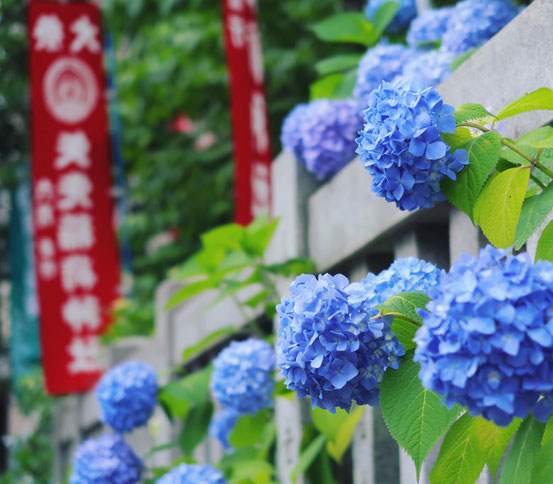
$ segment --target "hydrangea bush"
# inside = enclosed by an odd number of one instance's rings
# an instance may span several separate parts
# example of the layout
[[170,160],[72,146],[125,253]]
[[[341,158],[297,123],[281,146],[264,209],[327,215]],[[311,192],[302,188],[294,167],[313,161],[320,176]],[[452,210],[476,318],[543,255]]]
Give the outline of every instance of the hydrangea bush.
[[428,87],[432,87],[436,86],[446,79],[451,73],[450,65],[454,58],[450,53],[433,50],[432,51],[420,52],[404,64],[402,71],[402,78],[409,79],[418,80]]
[[272,407],[273,403],[274,378],[272,373],[275,368],[275,357],[273,349],[268,343],[255,339],[249,339],[244,341],[233,342],[220,352],[213,362],[214,370],[211,376],[210,386],[214,398],[224,407],[235,412],[240,415],[253,414],[267,407]]
[[507,255],[507,251],[487,246],[476,258],[466,255],[455,262],[450,272],[442,280],[439,286],[427,291],[432,300],[422,314],[424,323],[417,333],[415,360],[421,364],[421,379],[424,386],[444,396],[449,407],[457,403],[467,407],[471,415],[481,415],[503,426],[508,425],[514,417],[525,418],[530,412],[545,423],[553,411],[553,264],[542,260],[533,265],[528,254]]
[[180,464],[169,472],[156,481],[156,484],[226,484],[223,474],[218,470],[209,465],[184,464]]
[[280,322],[277,331],[277,362],[285,378],[286,387],[297,392],[300,397],[311,396],[312,405],[334,412],[338,408],[349,410],[353,401],[361,404],[378,405],[378,386],[387,367],[396,368],[403,349],[391,331],[391,318],[374,318],[379,312],[357,296],[354,304],[350,304],[348,293],[349,280],[341,275],[333,276],[326,274],[318,277],[307,275],[298,276],[290,288],[290,296],[283,299],[277,307]]
[[308,107],[308,106],[305,102],[294,107],[283,121],[280,138],[283,150],[291,152],[295,155],[296,159],[300,161],[302,160],[302,153],[301,132],[303,120]]
[[437,9],[428,9],[419,14],[411,23],[407,35],[407,44],[414,48],[425,44],[435,42],[441,42],[442,36],[445,34],[450,17],[454,14],[454,7],[444,7]]
[[442,40],[441,50],[457,55],[479,46],[491,38],[517,15],[518,9],[508,0],[464,0],[456,4],[449,18]]
[[96,396],[100,405],[102,421],[119,433],[129,432],[138,427],[145,425],[153,413],[157,402],[157,396],[158,390],[157,379],[154,369],[149,365],[136,361],[131,361],[119,365],[110,370],[101,378],[96,389]]
[[372,92],[380,86],[383,81],[391,82],[401,75],[404,65],[410,61],[416,54],[416,50],[397,44],[390,44],[382,43],[367,50],[359,63],[355,87],[353,92],[355,97],[364,110]]
[[412,211],[421,208],[432,207],[436,201],[446,200],[439,186],[445,177],[455,180],[456,174],[469,162],[466,150],[459,149],[452,153],[450,148],[440,137],[441,133],[455,133],[456,125],[453,115],[454,108],[443,103],[442,96],[418,80],[398,80],[391,83],[385,82],[369,96],[368,107],[364,112],[366,123],[357,141],[361,161],[372,176],[372,191],[389,201],[394,203],[402,210]]
[[73,472],[70,478],[70,484],[135,484],[139,482],[143,463],[121,437],[117,435],[106,434],[96,439],[88,439],[81,444],[76,451],[73,458]]

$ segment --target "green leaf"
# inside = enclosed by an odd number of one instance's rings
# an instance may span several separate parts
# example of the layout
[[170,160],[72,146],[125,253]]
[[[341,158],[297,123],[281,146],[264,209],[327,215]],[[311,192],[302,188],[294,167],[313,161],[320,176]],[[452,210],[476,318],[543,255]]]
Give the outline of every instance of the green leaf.
[[243,242],[243,247],[246,252],[256,256],[262,256],[270,242],[278,226],[280,219],[277,218],[259,227],[254,226],[253,229],[251,226],[247,228]]
[[160,389],[160,395],[167,394],[177,399],[188,402],[199,404],[209,400],[209,382],[213,368],[210,366],[199,371],[192,373],[177,381],[172,381],[168,383]]
[[[232,474],[232,482],[244,482],[251,483],[249,482],[258,483],[256,482],[268,483],[275,471],[273,466],[269,462],[261,460],[248,460],[246,461],[240,461],[238,465],[234,466],[234,471]],[[265,479],[260,481],[259,477],[263,475]]]
[[422,319],[418,314],[416,310],[420,308],[425,308],[430,299],[425,293],[419,292],[406,292],[400,293],[391,296],[383,303],[376,307],[384,314],[391,312],[395,312],[404,315],[408,318],[416,321],[422,323]]
[[311,415],[314,426],[321,433],[329,440],[335,440],[340,428],[348,418],[348,413],[342,409],[336,409],[336,413],[334,414],[327,410],[316,407],[311,410]]
[[406,320],[399,317],[394,317],[392,323],[391,328],[393,332],[396,336],[399,343],[403,346],[405,351],[407,351],[415,348],[416,346],[413,340],[417,331],[418,327],[411,322]]
[[464,212],[472,219],[473,215],[474,205],[481,192],[483,186],[490,174],[497,164],[501,150],[501,137],[496,131],[490,131],[459,145],[457,149],[464,149],[468,151],[469,163],[457,176],[457,180],[453,180],[446,178],[442,184],[442,190],[451,203]]
[[444,142],[450,146],[454,150],[464,143],[473,140],[475,137],[468,128],[464,127],[457,127],[455,133],[441,133],[440,135]]
[[358,43],[367,46],[372,45],[374,36],[373,32],[374,28],[367,20],[363,13],[351,12],[346,12],[335,15],[319,22],[310,27],[319,39],[332,42],[347,42]]
[[310,85],[310,100],[313,100],[323,98],[333,98],[336,91],[340,85],[343,81],[345,76],[343,73],[338,73],[336,74],[332,74],[319,79]]
[[551,134],[543,139],[538,141],[533,141],[529,142],[530,145],[538,149],[544,149],[549,148],[549,149],[553,148],[553,133],[551,133]]
[[241,330],[233,326],[227,326],[211,333],[206,337],[196,344],[185,349],[182,353],[182,361],[186,362],[201,353],[208,348],[214,345],[226,337],[237,333]]
[[169,300],[163,309],[171,309],[188,299],[202,292],[216,288],[223,277],[222,275],[215,275],[203,280],[190,283],[177,291]]
[[457,56],[450,64],[450,68],[452,72],[456,70],[458,68],[474,54],[479,48],[480,47],[477,47],[472,49]]
[[544,425],[536,420],[530,415],[523,421],[515,435],[511,448],[505,459],[501,473],[500,484],[513,484],[530,483],[535,458],[539,451],[541,439],[544,431]]
[[213,412],[213,405],[211,401],[205,401],[205,402],[191,406],[185,417],[182,430],[179,436],[179,444],[183,452],[186,456],[190,456],[199,443],[201,443],[207,434],[209,425]]
[[481,207],[479,221],[482,230],[490,242],[495,246],[501,248],[508,248],[514,244],[516,231],[530,176],[530,168],[513,168],[500,173],[490,181],[484,188],[481,195]]
[[264,435],[265,429],[271,418],[271,412],[267,410],[263,410],[254,415],[246,415],[238,419],[229,437],[229,441],[232,446],[236,448],[253,446],[261,440]]
[[356,427],[364,412],[365,408],[366,407],[360,406],[353,409],[339,428],[335,438],[327,442],[327,450],[330,455],[336,462],[341,463],[344,455],[351,443]]
[[451,425],[461,411],[461,407],[456,406],[449,410],[440,402],[440,396],[426,389],[422,385],[418,376],[420,369],[420,364],[413,362],[413,351],[410,351],[403,357],[398,370],[389,370],[385,372],[381,388],[380,400],[384,419],[391,434],[413,459],[416,467],[418,476],[422,463],[430,451]]
[[242,240],[245,234],[245,228],[237,224],[227,224],[215,228],[201,235],[201,239],[202,243],[205,248],[220,248],[232,250],[241,250],[242,246]]
[[533,233],[534,233],[543,222],[553,207],[553,184],[549,184],[541,193],[530,198],[525,199],[522,206],[519,222],[517,226],[515,238],[515,247],[518,251]]
[[343,99],[352,97],[353,89],[354,89],[357,77],[357,67],[345,72],[341,82],[336,88],[333,94],[332,99]]
[[325,75],[341,71],[352,68],[357,66],[363,54],[342,54],[329,57],[320,61],[315,64],[315,68],[320,75]]
[[553,484],[553,440],[549,439],[539,450],[534,460],[534,466],[532,471],[530,484]]
[[477,440],[479,434],[471,432],[474,425],[478,425],[478,420],[472,418],[467,412],[457,420],[446,435],[444,440],[441,446],[439,456],[430,474],[430,484],[474,484],[480,475],[485,465],[485,460],[478,446]]
[[548,137],[553,133],[553,128],[549,126],[543,126],[537,129],[527,132],[518,138],[517,143],[521,143],[530,144],[533,142],[542,140]]
[[377,10],[372,20],[373,28],[374,26],[372,42],[370,45],[376,44],[387,27],[394,18],[401,5],[399,1],[389,1],[381,4]]
[[553,417],[550,417],[547,423],[546,424],[543,435],[541,444],[544,445],[550,440],[553,438]]
[[466,104],[460,105],[455,108],[454,118],[457,124],[464,122],[478,119],[490,116],[494,117],[484,107],[479,104],[471,103]]
[[305,258],[293,258],[284,262],[265,266],[265,269],[274,274],[280,275],[284,277],[288,277],[313,272],[314,268],[314,263],[311,259]]
[[298,461],[296,465],[292,471],[290,477],[294,484],[297,482],[298,477],[306,471],[312,463],[323,448],[326,442],[326,438],[322,433],[317,437],[316,437],[300,455]]
[[520,418],[515,418],[509,426],[505,427],[496,426],[493,422],[486,420],[481,417],[477,417],[478,424],[472,427],[472,432],[477,434],[477,441],[480,451],[485,457],[486,463],[495,479],[502,457],[512,437],[522,422]]
[[540,89],[533,91],[518,98],[514,101],[510,103],[497,114],[497,119],[502,120],[513,116],[522,113],[535,110],[553,110],[553,91],[548,88],[540,88]]
[[545,228],[538,242],[535,259],[536,261],[541,260],[547,260],[553,262],[553,221],[551,221]]

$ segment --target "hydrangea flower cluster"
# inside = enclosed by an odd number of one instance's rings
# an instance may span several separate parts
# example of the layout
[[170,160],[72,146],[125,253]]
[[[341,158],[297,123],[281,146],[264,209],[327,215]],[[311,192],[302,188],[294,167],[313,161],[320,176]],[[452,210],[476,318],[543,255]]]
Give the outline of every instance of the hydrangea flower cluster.
[[304,116],[308,105],[305,103],[301,103],[294,107],[286,117],[283,122],[281,130],[281,143],[284,150],[292,152],[298,161],[302,159],[301,129]]
[[364,112],[366,123],[357,140],[361,161],[372,176],[372,191],[391,202],[395,202],[399,209],[411,211],[421,208],[433,207],[435,201],[446,200],[439,186],[445,176],[456,180],[456,175],[468,162],[467,151],[459,149],[452,155],[449,146],[440,138],[440,133],[454,133],[456,126],[453,116],[454,108],[444,104],[440,94],[416,80],[397,80],[392,83],[385,82],[369,96],[368,107]]
[[73,473],[70,478],[70,484],[134,484],[139,482],[143,464],[133,451],[119,435],[106,434],[96,439],[88,439],[81,444],[76,451],[73,458]]
[[275,368],[275,357],[273,349],[268,343],[255,339],[249,339],[244,341],[234,342],[221,351],[214,361],[214,370],[211,376],[210,385],[213,395],[223,407],[232,410],[239,415],[252,414],[273,405],[273,396],[274,382],[272,372]]
[[433,51],[422,52],[414,56],[403,66],[402,77],[406,79],[416,79],[422,82],[429,87],[437,86],[451,74],[450,65],[454,58],[450,53],[433,50]]
[[229,441],[229,437],[239,416],[234,410],[223,408],[215,413],[209,425],[209,434],[218,440],[226,451],[232,450],[232,447]]
[[209,465],[185,464],[183,463],[174,468],[169,472],[156,481],[156,484],[226,484],[223,474],[218,470]]
[[372,318],[379,312],[358,300],[355,306],[348,302],[348,279],[342,275],[332,276],[328,274],[316,276],[306,274],[297,277],[290,288],[290,296],[282,299],[277,308],[280,320],[277,336],[277,362],[286,378],[285,383],[288,388],[297,392],[300,397],[310,396],[313,407],[317,406],[334,412],[337,407],[349,410],[353,400],[360,404],[378,405],[379,386],[386,368],[398,368],[399,359],[404,353],[403,346],[399,344],[391,329],[391,317]]
[[[396,0],[400,5],[400,6],[393,19],[387,27],[386,32],[394,34],[398,33],[407,27],[413,18],[415,18],[417,14],[416,0]],[[369,0],[365,10],[366,15],[369,19],[373,19],[379,7],[388,0]]]
[[355,158],[355,138],[362,125],[362,117],[357,103],[352,99],[338,100],[318,99],[308,104],[305,109],[296,114],[297,118],[294,122],[299,124],[299,150],[301,154],[298,159],[305,165],[307,170],[317,176],[320,180],[328,178],[334,175]]
[[383,81],[392,81],[401,75],[404,64],[410,61],[412,57],[416,55],[414,50],[403,45],[395,44],[386,44],[382,43],[369,49],[362,58],[359,64],[356,82],[353,93],[355,97],[363,108],[365,108],[369,97],[372,91],[378,88]]
[[378,274],[369,273],[360,283],[352,283],[347,289],[350,304],[356,305],[363,303],[373,308],[387,300],[392,295],[404,292],[426,292],[431,288],[437,286],[445,272],[429,262],[413,257],[397,258],[389,267]]
[[537,419],[545,422],[553,412],[553,263],[541,261],[533,265],[528,254],[508,255],[508,251],[486,246],[476,258],[466,255],[456,261],[448,274],[443,277],[439,286],[430,290],[427,294],[433,299],[421,313],[424,324],[417,332],[415,360],[421,364],[420,378],[424,386],[442,395],[449,407],[456,403],[467,406],[471,415],[480,415],[502,426],[508,425],[514,417],[524,418],[532,412]]
[[135,428],[145,425],[153,413],[156,405],[158,388],[156,375],[154,369],[149,365],[136,361],[132,361],[118,365],[103,375],[96,389],[96,395],[100,405],[102,414],[101,420],[119,433],[129,432]]
[[442,8],[425,10],[412,21],[407,34],[407,42],[412,47],[417,47],[421,44],[438,41],[441,41],[443,35],[445,34],[449,18],[453,13],[453,7],[446,7]]
[[456,5],[448,21],[447,28],[442,40],[441,50],[457,55],[479,46],[491,38],[518,14],[518,10],[510,0],[488,0],[484,2],[480,0],[463,0]]

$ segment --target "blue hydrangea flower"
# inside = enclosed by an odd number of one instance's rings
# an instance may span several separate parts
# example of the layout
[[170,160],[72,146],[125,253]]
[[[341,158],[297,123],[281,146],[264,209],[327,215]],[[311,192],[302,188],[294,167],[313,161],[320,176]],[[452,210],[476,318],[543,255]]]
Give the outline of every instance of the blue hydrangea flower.
[[229,441],[229,437],[239,416],[235,410],[223,408],[215,413],[209,425],[209,434],[220,442],[226,451],[232,450],[232,447]]
[[353,99],[337,100],[319,99],[309,103],[301,115],[300,131],[301,161],[306,167],[308,171],[316,175],[319,180],[328,178],[334,175],[355,158],[355,137],[362,124],[362,116],[358,105]]
[[[417,13],[416,0],[394,0],[401,5],[393,19],[387,27],[386,32],[393,34],[398,33],[408,27],[409,23],[416,17]],[[391,0],[369,0],[365,10],[366,15],[369,20],[373,19],[379,7],[384,3]]]
[[119,435],[106,434],[96,439],[88,439],[81,444],[76,451],[73,458],[73,473],[70,478],[70,484],[134,484],[139,482],[143,463],[135,454],[131,448]]
[[528,254],[508,255],[508,251],[488,246],[481,250],[477,258],[465,255],[455,262],[449,273],[442,278],[439,286],[427,291],[432,300],[427,306],[427,311],[420,311],[425,324],[417,330],[415,360],[421,364],[420,379],[425,387],[442,395],[449,408],[456,403],[467,406],[471,415],[480,415],[502,426],[508,425],[514,417],[524,418],[531,413],[544,423],[553,412],[553,263],[541,261],[533,265]]
[[416,79],[422,82],[429,87],[435,87],[448,77],[451,73],[450,65],[454,58],[451,54],[444,52],[434,50],[434,51],[421,52],[417,55],[413,56],[404,66],[402,72],[403,79]]
[[226,484],[223,474],[218,470],[209,465],[184,464],[184,463],[174,468],[169,472],[156,481],[156,484]]
[[510,0],[464,0],[456,5],[448,21],[447,27],[442,39],[441,50],[457,55],[479,46],[491,38],[518,14],[518,10]]
[[252,414],[273,405],[272,397],[274,386],[274,379],[272,373],[275,367],[275,357],[273,349],[268,343],[255,339],[249,339],[244,341],[234,342],[221,351],[214,361],[214,370],[211,377],[210,385],[213,395],[223,407],[234,410],[238,415]]
[[371,92],[379,87],[383,81],[391,82],[401,75],[404,64],[408,62],[415,54],[415,50],[398,44],[384,44],[382,43],[372,48],[369,48],[359,63],[356,82],[353,93],[363,109],[365,108]]
[[304,116],[308,106],[305,102],[294,107],[286,117],[283,122],[281,130],[281,143],[284,150],[291,152],[294,154],[297,160],[303,160],[302,154],[301,133],[300,132]]
[[378,311],[358,299],[350,305],[348,291],[349,280],[342,275],[332,276],[328,274],[316,276],[306,274],[297,277],[290,288],[290,296],[282,299],[277,307],[280,323],[277,332],[277,362],[285,378],[287,388],[297,392],[300,397],[310,396],[313,407],[317,406],[334,412],[337,407],[349,410],[354,400],[359,404],[378,405],[379,386],[386,368],[397,368],[400,356],[405,352],[391,331],[391,317],[377,317]]
[[154,369],[149,365],[136,361],[132,361],[118,365],[103,375],[96,389],[96,395],[102,411],[101,420],[119,433],[130,432],[135,428],[145,425],[153,413],[156,405],[158,388],[156,375]]
[[443,8],[425,10],[412,21],[407,34],[407,42],[412,47],[417,47],[421,44],[432,42],[441,41],[442,37],[445,33],[448,21],[453,12],[453,7],[445,7]]
[[352,283],[348,288],[349,299],[350,303],[355,305],[362,302],[373,308],[387,300],[392,295],[404,292],[426,292],[432,287],[436,287],[445,272],[429,262],[413,257],[396,259],[389,267],[378,274],[369,273],[361,283]]
[[421,208],[433,207],[435,201],[446,200],[440,188],[441,181],[446,177],[456,180],[456,175],[468,162],[467,151],[458,149],[452,155],[449,146],[440,138],[440,133],[454,133],[456,126],[453,116],[454,108],[444,104],[441,95],[417,80],[397,80],[392,83],[384,82],[381,87],[371,93],[368,103],[368,108],[364,112],[366,123],[357,140],[361,161],[372,176],[372,191],[391,202],[395,202],[399,209],[411,211]]

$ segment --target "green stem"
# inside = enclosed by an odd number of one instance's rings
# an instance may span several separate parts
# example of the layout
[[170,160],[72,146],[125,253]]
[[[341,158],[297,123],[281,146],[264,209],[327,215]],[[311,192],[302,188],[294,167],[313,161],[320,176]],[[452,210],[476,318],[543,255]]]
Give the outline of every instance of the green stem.
[[384,316],[386,316],[390,315],[394,317],[397,317],[413,324],[420,328],[421,324],[421,323],[401,313],[393,311],[389,311],[385,310],[380,313]]
[[[553,179],[553,172],[539,162],[539,161],[528,154],[509,141],[501,137],[501,141],[503,145],[515,152],[531,163],[535,167],[544,173],[552,179]],[[468,122],[458,123],[458,126],[463,127],[471,127],[479,130],[483,132],[488,132],[492,130],[484,126],[480,125],[476,123]]]

